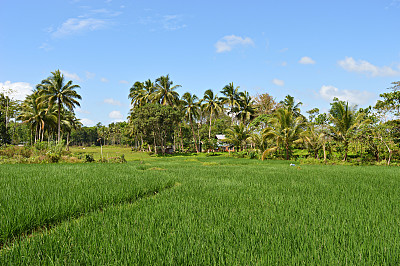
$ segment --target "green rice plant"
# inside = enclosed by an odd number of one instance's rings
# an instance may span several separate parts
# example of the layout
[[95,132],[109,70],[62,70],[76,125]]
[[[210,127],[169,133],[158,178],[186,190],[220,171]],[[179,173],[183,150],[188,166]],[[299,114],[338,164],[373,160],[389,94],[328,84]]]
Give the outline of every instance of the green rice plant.
[[[356,265],[398,265],[400,261],[400,209],[397,205],[400,201],[400,179],[397,167],[309,165],[291,168],[289,161],[263,161],[220,157],[214,158],[202,157],[196,162],[187,161],[183,158],[163,158],[153,161],[151,165],[168,171],[136,171],[137,163],[100,165],[102,171],[117,172],[114,178],[124,172],[134,172],[142,177],[138,182],[144,182],[149,178],[160,180],[171,178],[180,185],[128,204],[115,205],[75,219],[68,219],[54,227],[21,239],[0,252],[0,264],[38,264],[155,265],[159,264],[182,265],[208,265],[212,264],[239,265],[286,265],[290,264],[333,265],[351,264]],[[204,167],[203,163],[219,163],[217,167]],[[26,175],[28,169],[22,169],[18,175]],[[14,193],[23,186],[13,187]],[[15,218],[22,213],[14,213]],[[92,165],[82,164],[86,168]],[[48,170],[51,165],[44,165]]]
[[86,213],[107,207],[116,204],[133,201],[155,191],[161,190],[172,186],[174,182],[172,177],[152,174],[144,175],[135,169],[134,165],[126,166],[115,164],[108,165],[96,164],[59,164],[57,165],[2,165],[0,175],[0,246],[17,238],[23,234],[28,234],[33,231],[44,226],[51,226],[65,220],[80,216]]

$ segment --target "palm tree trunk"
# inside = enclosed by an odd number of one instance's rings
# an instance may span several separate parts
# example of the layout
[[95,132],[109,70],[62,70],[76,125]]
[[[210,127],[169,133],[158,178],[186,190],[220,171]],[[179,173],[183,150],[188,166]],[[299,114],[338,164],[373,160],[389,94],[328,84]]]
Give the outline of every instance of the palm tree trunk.
[[194,145],[195,143],[196,152],[199,153],[198,147],[195,135],[195,133],[193,125],[193,122],[194,121],[190,120],[191,127],[193,135]]
[[66,149],[68,152],[69,150],[69,137],[70,133],[68,131],[67,136]]
[[210,113],[210,117],[209,132],[209,141],[211,138],[211,133],[212,119],[212,109]]
[[182,131],[182,127],[180,123],[180,138],[181,148],[181,152],[183,152],[183,140]]
[[61,137],[60,132],[61,130],[60,125],[61,123],[60,118],[61,106],[60,99],[58,99],[58,143],[60,143],[60,139]]
[[325,163],[326,161],[326,145],[324,142],[323,146],[324,160]]

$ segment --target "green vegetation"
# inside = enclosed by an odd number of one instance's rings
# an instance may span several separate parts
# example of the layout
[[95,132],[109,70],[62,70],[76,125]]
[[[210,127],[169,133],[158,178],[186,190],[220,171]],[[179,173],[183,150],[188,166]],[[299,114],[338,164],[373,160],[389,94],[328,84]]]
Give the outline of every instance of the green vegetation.
[[155,174],[144,174],[136,169],[136,165],[123,166],[118,164],[109,165],[97,164],[62,164],[60,165],[3,165],[0,177],[0,214],[1,219],[0,228],[0,245],[6,243],[14,238],[43,226],[52,225],[71,218],[80,216],[88,212],[104,208],[110,205],[133,201],[137,199],[173,185],[171,177],[160,178]]
[[[15,239],[0,251],[0,264],[158,264],[212,264],[245,265],[296,264],[388,264],[395,265],[400,263],[400,216],[398,187],[400,183],[397,167],[306,165],[289,166],[290,161],[266,161],[217,157],[196,156],[192,157],[172,157],[130,162],[126,164],[22,165],[6,165],[1,172],[1,221],[9,221],[1,224],[3,239],[11,240],[10,236],[20,234],[47,224],[58,223],[47,230],[34,231],[31,235]],[[172,186],[176,185],[153,196],[133,201],[150,192]]]

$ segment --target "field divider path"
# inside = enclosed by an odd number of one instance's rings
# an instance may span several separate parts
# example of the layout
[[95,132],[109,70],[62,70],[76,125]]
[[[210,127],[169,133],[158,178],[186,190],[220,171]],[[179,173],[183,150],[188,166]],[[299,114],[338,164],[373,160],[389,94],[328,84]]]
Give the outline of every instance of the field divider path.
[[44,233],[54,229],[58,226],[67,221],[76,221],[88,216],[94,213],[100,213],[104,211],[109,208],[119,207],[132,204],[138,201],[157,196],[158,194],[170,189],[172,189],[181,185],[178,181],[174,183],[168,183],[163,187],[148,191],[133,198],[133,197],[121,202],[100,206],[98,208],[90,210],[86,212],[75,215],[70,216],[54,221],[51,225],[50,223],[45,225],[33,228],[11,239],[0,244],[0,254],[9,250],[12,250],[15,244],[18,242],[38,236]]

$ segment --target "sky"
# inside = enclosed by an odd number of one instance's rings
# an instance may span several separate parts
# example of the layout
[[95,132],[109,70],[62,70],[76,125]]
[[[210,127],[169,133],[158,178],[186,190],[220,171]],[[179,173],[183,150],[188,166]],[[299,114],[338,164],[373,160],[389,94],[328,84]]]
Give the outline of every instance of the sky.
[[334,96],[362,107],[374,105],[380,94],[386,92],[392,82],[400,80],[400,0],[331,0],[231,1],[123,0],[68,0],[46,1],[0,0],[0,90],[13,90],[12,98],[22,100],[38,84],[58,68],[66,78],[81,86],[78,92],[82,97],[81,107],[74,110],[85,126],[92,126],[100,122],[105,125],[114,122],[126,120],[130,107],[129,90],[135,81],[153,80],[168,73],[174,84],[183,86],[177,90],[181,95],[188,91],[202,98],[204,91],[211,89],[220,95],[220,90],[230,82],[253,95],[267,93],[279,101],[289,94],[302,103],[302,112],[318,107],[322,113],[327,111]]

